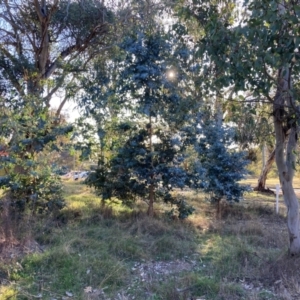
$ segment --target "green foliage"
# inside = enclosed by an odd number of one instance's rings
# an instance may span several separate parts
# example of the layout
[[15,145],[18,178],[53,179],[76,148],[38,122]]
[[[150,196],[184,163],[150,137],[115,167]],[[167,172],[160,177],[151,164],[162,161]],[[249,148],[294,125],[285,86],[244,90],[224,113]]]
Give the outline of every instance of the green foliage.
[[61,126],[58,124],[53,129],[50,124],[56,120],[47,117],[47,113],[44,109],[24,107],[23,109],[3,112],[4,122],[2,123],[1,132],[1,136],[11,136],[10,140],[7,144],[2,146],[7,154],[6,156],[0,156],[1,166],[5,174],[0,181],[0,187],[6,192],[11,205],[15,212],[22,213],[28,209],[34,212],[45,213],[49,213],[61,209],[64,205],[64,201],[62,195],[62,188],[59,178],[51,174],[50,164],[48,160],[39,161],[38,156],[44,151],[59,151],[58,147],[55,143],[56,137],[67,134],[72,130],[72,126]]
[[166,203],[171,203],[171,204],[176,206],[176,210],[175,208],[173,208],[165,214],[172,219],[178,216],[179,219],[185,219],[195,211],[195,209],[192,205],[188,204],[186,198],[182,196],[181,197],[177,196],[178,197],[173,197],[169,192],[165,197],[165,199],[164,199]]
[[[240,95],[238,96],[232,97],[232,99],[227,100],[223,107],[226,113],[225,121],[235,125],[235,140],[242,149],[248,150],[252,151],[258,145],[267,144],[269,148],[274,148],[274,136],[269,133],[275,130],[270,117],[271,113],[271,108],[269,103],[261,103],[257,101],[250,103],[245,103],[248,99],[245,97]],[[242,114],[243,118],[240,118]]]
[[[226,1],[226,5],[220,5],[220,9],[214,2],[207,5],[207,1],[198,0],[190,4],[183,5],[179,13],[183,17],[193,19],[202,30],[202,35],[198,39],[198,56],[205,57],[211,68],[206,68],[206,73],[212,80],[205,83],[209,90],[219,91],[227,87],[237,93],[241,91],[251,91],[251,98],[253,107],[257,97],[260,97],[260,101],[267,100],[272,103],[272,93],[277,84],[276,75],[277,70],[288,64],[292,64],[295,71],[299,69],[299,61],[294,59],[298,42],[295,38],[297,30],[298,7],[294,2],[288,2],[285,8],[275,1],[249,1],[239,4],[235,1]],[[238,10],[246,13],[241,20],[237,20]],[[236,17],[236,23],[232,22]]]
[[[72,130],[71,126],[61,126],[59,117],[63,108],[64,103],[78,92],[79,88],[73,81],[82,74],[87,63],[99,53],[99,49],[106,43],[111,43],[110,27],[114,19],[113,5],[109,8],[101,2],[97,1],[61,1],[20,1],[14,4],[10,2],[0,2],[1,22],[0,34],[4,41],[0,48],[0,73],[1,77],[0,96],[1,107],[0,138],[5,140],[2,145],[9,156],[1,158],[1,169],[5,176],[0,179],[1,188],[9,192],[10,197],[15,198],[19,207],[23,209],[26,205],[33,210],[49,211],[53,209],[62,207],[61,192],[45,165],[54,163],[48,161],[43,164],[38,160],[43,152],[55,150],[59,151],[61,147],[56,141],[58,136],[65,136]],[[56,112],[54,118],[50,111],[52,97],[60,90],[64,91],[64,98]]]
[[17,212],[24,212],[26,208],[27,208],[34,212],[43,213],[51,213],[56,212],[61,209],[65,206],[63,195],[62,186],[59,178],[51,174],[50,170],[44,166],[42,173],[35,172],[34,176],[20,176],[15,175],[11,177],[10,182],[5,188],[9,188],[9,196],[11,199],[11,205],[13,209]]
[[[112,12],[100,2],[96,1],[83,1],[85,2],[76,1],[70,2],[63,0],[59,2],[59,6],[58,10],[54,13],[53,18],[53,29],[54,33],[59,32],[61,28],[62,23],[64,23],[63,31],[61,34],[70,39],[77,39],[82,41],[94,30],[97,25],[102,28],[103,33],[109,31],[108,24],[113,21],[114,16]],[[66,18],[66,11],[68,11],[68,14]],[[94,34],[96,40],[96,31]],[[100,28],[98,29],[100,32]],[[103,23],[108,22],[105,24]]]
[[[266,142],[269,146],[274,144],[274,124],[270,125],[278,105],[272,106],[279,98],[287,102],[281,106],[283,110],[280,119],[283,129],[292,127],[296,121],[294,117],[297,110],[298,94],[296,87],[299,81],[299,61],[296,57],[298,52],[297,45],[298,41],[295,37],[298,30],[297,24],[299,20],[298,5],[292,1],[287,1],[283,4],[277,1],[246,1],[242,2],[232,1],[223,1],[219,3],[197,0],[189,4],[185,1],[179,13],[184,19],[192,19],[201,29],[201,36],[197,37],[198,57],[206,62],[207,66],[203,67],[208,80],[204,81],[205,90],[211,94],[224,95],[227,114],[226,119],[235,122],[238,127],[236,139],[244,149]],[[291,72],[290,83],[282,90],[281,84],[285,81],[284,77],[287,72]]]

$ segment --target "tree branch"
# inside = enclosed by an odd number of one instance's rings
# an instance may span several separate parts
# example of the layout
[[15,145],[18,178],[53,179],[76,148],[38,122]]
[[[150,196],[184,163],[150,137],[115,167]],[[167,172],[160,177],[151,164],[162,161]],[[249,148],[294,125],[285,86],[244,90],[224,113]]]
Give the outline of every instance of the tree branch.
[[[63,108],[65,104],[69,98],[68,95],[65,95],[64,99],[63,99],[58,108],[56,112],[56,116],[58,117],[60,115]],[[74,81],[75,80],[75,76],[73,76],[73,77],[70,82],[70,83]],[[76,90],[77,93],[80,89],[80,87],[77,87]]]
[[51,76],[56,69],[58,65],[59,61],[63,60],[68,56],[77,51],[78,53],[76,54],[79,54],[85,51],[88,47],[95,36],[99,35],[104,34],[107,29],[106,28],[106,24],[102,24],[93,28],[90,33],[82,43],[77,43],[68,47],[60,53],[60,54],[56,59],[49,67],[46,71],[43,78],[47,79]]
[[58,90],[62,85],[64,81],[65,77],[65,73],[60,79],[57,85],[44,97],[43,98],[43,103],[44,101],[46,105],[49,109],[50,105],[50,101],[52,97]]
[[47,79],[51,76],[56,69],[58,65],[59,61],[63,60],[69,55],[74,52],[77,48],[76,44],[68,47],[65,50],[60,53],[60,54],[53,63],[49,66],[44,75],[44,78]]
[[272,76],[271,75],[267,70],[266,65],[264,58],[265,57],[262,57],[263,63],[264,72],[265,74],[271,81],[276,82],[276,79]]
[[34,0],[34,4],[36,9],[37,14],[41,23],[43,22],[46,16],[42,11],[42,9],[40,5],[38,0]]

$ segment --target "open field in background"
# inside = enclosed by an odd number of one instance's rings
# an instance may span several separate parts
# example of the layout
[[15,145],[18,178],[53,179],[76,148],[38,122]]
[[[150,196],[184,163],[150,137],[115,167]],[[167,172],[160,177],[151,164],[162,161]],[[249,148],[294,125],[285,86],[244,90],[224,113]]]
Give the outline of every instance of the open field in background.
[[[279,179],[277,178],[269,178],[271,179],[267,179],[266,185],[268,185],[266,186],[272,189],[275,189],[276,185],[279,184]],[[258,178],[250,178],[240,182],[251,185],[253,187],[257,186]],[[294,188],[299,189],[300,189],[300,178],[296,178],[295,176],[293,183],[294,181]]]
[[[44,225],[32,221],[32,234],[24,238],[24,243],[19,247],[24,255],[13,255],[0,262],[0,300],[16,299],[75,300],[101,299],[138,300],[185,300],[189,299],[216,300],[235,300],[300,299],[300,258],[290,258],[287,253],[287,245],[288,239],[285,222],[285,209],[281,200],[279,215],[274,214],[274,196],[262,195],[253,192],[246,195],[245,200],[232,206],[227,204],[222,205],[221,218],[216,219],[216,209],[205,200],[205,195],[188,191],[177,191],[186,197],[196,210],[191,217],[184,221],[169,219],[163,212],[171,208],[162,204],[156,206],[156,215],[153,220],[144,215],[145,208],[142,202],[134,209],[125,208],[116,200],[104,206],[89,188],[77,181],[65,181],[65,192],[68,206],[56,216],[55,220],[45,220]],[[38,247],[29,247],[37,242]]]

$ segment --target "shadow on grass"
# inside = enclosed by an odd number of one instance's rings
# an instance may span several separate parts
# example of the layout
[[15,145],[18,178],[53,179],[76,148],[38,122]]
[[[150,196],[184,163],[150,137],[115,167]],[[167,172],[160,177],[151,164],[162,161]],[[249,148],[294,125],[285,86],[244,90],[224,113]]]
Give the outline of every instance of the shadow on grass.
[[195,214],[185,221],[173,220],[168,219],[162,210],[170,209],[162,204],[157,204],[157,212],[154,218],[149,218],[145,213],[146,209],[142,202],[132,209],[122,206],[120,201],[114,200],[104,205],[91,191],[81,184],[70,183],[66,195],[68,206],[59,213],[55,218],[42,223],[36,223],[33,232],[34,237],[45,250],[41,253],[31,253],[22,258],[11,261],[9,265],[0,265],[0,272],[8,282],[16,282],[6,294],[18,289],[18,299],[31,299],[42,294],[42,299],[49,299],[66,297],[67,293],[72,294],[74,299],[161,299],[171,300],[193,298],[218,299],[282,299],[284,293],[296,293],[299,275],[292,262],[299,266],[299,260],[290,260],[286,253],[287,237],[284,216],[275,214],[272,205],[272,199],[251,194],[241,203],[233,205],[223,204],[220,219],[215,219],[215,208],[205,201],[205,195],[188,192],[184,192],[189,201],[196,209]]

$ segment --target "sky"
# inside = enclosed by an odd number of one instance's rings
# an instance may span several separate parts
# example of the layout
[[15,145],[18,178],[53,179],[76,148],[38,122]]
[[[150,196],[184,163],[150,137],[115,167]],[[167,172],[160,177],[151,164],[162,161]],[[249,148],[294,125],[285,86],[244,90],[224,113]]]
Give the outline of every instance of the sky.
[[[62,111],[62,114],[66,116],[68,121],[70,122],[74,122],[80,115],[79,111],[76,107],[76,103],[74,101],[70,100],[67,103],[66,102]],[[60,97],[57,95],[51,98],[50,104],[52,108],[57,109],[59,106],[62,100],[62,97]]]

